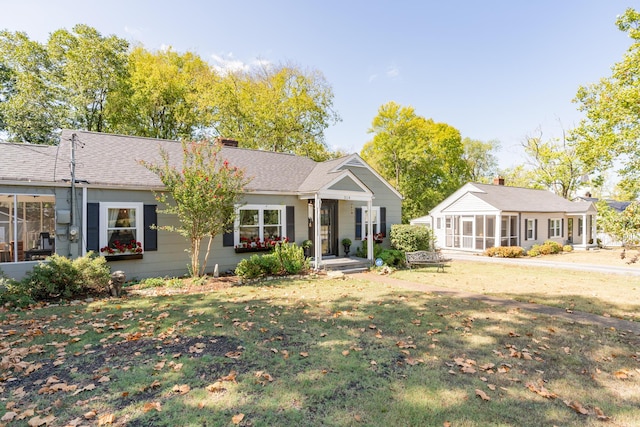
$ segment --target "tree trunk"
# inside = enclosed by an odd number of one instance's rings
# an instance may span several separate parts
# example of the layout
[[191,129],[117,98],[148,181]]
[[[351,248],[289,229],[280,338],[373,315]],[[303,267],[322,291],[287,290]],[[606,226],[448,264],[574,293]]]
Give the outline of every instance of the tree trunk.
[[205,271],[208,259],[210,252],[210,250],[214,236],[213,235],[209,235],[209,239],[207,247],[207,249],[201,269],[200,276],[203,276],[205,273]]

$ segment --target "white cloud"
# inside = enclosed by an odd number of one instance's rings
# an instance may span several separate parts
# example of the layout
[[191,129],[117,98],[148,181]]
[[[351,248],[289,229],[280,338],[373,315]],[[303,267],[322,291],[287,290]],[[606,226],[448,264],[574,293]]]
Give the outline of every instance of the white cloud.
[[212,54],[211,58],[213,62],[213,66],[215,70],[222,74],[237,72],[246,72],[253,68],[269,68],[273,65],[271,61],[261,58],[254,59],[248,63],[234,57],[232,52],[221,54]]
[[386,75],[390,78],[395,80],[396,79],[400,77],[400,69],[396,65],[392,65],[387,68]]
[[378,76],[377,74],[373,74],[369,76],[368,82],[371,83],[375,80],[376,80]]

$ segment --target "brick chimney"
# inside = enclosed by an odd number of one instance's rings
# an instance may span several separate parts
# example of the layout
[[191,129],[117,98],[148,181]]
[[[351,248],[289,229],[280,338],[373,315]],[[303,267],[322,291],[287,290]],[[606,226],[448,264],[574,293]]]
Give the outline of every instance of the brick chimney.
[[501,176],[495,176],[493,180],[493,185],[497,185],[504,186],[504,178]]
[[215,141],[223,146],[234,147],[238,147],[238,141],[234,139],[227,138],[217,137]]

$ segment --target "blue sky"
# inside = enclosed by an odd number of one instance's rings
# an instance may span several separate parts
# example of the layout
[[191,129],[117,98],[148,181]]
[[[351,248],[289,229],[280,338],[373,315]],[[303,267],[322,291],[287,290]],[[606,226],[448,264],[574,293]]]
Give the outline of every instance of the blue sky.
[[591,83],[610,74],[610,67],[621,59],[631,40],[614,26],[616,17],[629,7],[640,8],[636,0],[511,0],[333,1],[278,0],[258,1],[164,1],[24,0],[18,1],[0,0],[0,29],[26,32],[31,39],[45,42],[52,31],[82,23],[94,27],[104,35],[114,34],[153,51],[168,46],[180,52],[194,51],[214,65],[249,66],[257,61],[292,62],[302,67],[322,71],[334,92],[334,106],[343,120],[326,131],[326,140],[331,147],[357,153],[373,136],[367,132],[380,106],[390,101],[415,108],[418,114],[459,129],[463,137],[500,141],[502,147],[498,155],[501,167],[512,167],[523,162],[520,143],[541,128],[544,138],[557,137],[578,123],[580,115],[572,101],[579,86]]

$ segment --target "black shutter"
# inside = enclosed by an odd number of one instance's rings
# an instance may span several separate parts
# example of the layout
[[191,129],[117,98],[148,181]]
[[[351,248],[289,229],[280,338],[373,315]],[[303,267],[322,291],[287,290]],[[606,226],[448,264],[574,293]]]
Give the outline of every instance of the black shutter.
[[234,233],[235,232],[231,231],[229,232],[225,232],[222,237],[223,239],[223,247],[230,247],[234,246]]
[[564,217],[561,221],[561,237],[564,237]]
[[362,208],[357,207],[359,208],[355,208],[355,239],[357,240],[361,240],[362,238]]
[[286,235],[290,242],[295,241],[295,206],[286,206]]
[[157,230],[157,212],[156,205],[144,205],[144,251],[158,251]]
[[385,237],[388,237],[387,229],[386,224],[386,207],[380,207],[380,232],[384,234]]
[[99,203],[87,203],[87,220],[86,227],[87,231],[86,242],[86,251],[93,251],[99,253]]
[[537,240],[538,224],[538,219],[535,219],[534,222],[534,240]]
[[548,219],[548,238],[552,237],[551,236],[551,219]]

